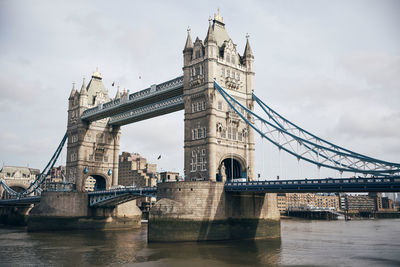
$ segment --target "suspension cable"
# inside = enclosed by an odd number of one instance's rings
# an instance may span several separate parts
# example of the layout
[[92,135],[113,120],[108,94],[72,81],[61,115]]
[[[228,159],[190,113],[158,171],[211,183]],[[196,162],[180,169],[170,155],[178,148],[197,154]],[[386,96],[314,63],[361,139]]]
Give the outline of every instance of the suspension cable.
[[63,138],[52,157],[43,170],[29,186],[28,188],[21,192],[17,192],[9,187],[5,182],[4,180],[0,180],[1,184],[8,194],[12,196],[17,197],[27,196],[32,193],[38,191],[39,194],[41,192],[40,187],[40,186],[45,180],[45,178],[50,172],[57,160],[61,152],[61,151],[65,144],[67,138],[67,134],[66,132]]
[[[321,167],[325,167],[341,171],[362,173],[376,175],[391,175],[400,171],[400,164],[390,163],[378,160],[356,153],[338,150],[337,147],[333,148],[319,144],[295,135],[288,131],[282,126],[278,126],[267,121],[244,106],[222,89],[215,80],[214,82],[215,88],[220,92],[224,99],[239,116],[251,127],[262,136],[279,148],[296,157]],[[307,148],[306,152],[302,154],[298,154],[285,147],[285,145],[290,144],[291,141],[284,144],[273,140],[261,131],[240,112],[236,109],[235,105],[240,106],[245,111],[261,122],[268,126],[272,127],[275,131],[291,138],[295,141]],[[375,164],[379,163],[383,165],[372,169],[370,165],[368,171],[366,168],[362,169],[356,166],[362,164],[365,166],[367,164]],[[304,155],[311,152],[315,154],[318,159],[316,160],[305,157]],[[343,164],[341,161],[342,157],[347,160],[349,164]],[[324,154],[329,152],[334,154],[330,157]],[[326,164],[326,162],[332,162],[334,166]],[[338,161],[334,158],[338,156],[340,157]],[[325,152],[322,155],[319,151]],[[299,132],[302,130],[300,127]]]

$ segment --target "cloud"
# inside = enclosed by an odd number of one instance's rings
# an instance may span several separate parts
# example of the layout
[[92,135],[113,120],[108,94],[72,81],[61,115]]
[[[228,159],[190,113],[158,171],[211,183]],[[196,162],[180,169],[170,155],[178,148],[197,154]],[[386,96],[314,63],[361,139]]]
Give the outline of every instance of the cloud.
[[344,69],[369,85],[373,90],[376,95],[380,94],[385,95],[387,100],[394,96],[400,97],[400,55],[392,54],[382,51],[356,51],[350,54],[344,55],[339,59],[339,62]]
[[36,81],[29,81],[22,79],[18,76],[11,77],[11,75],[6,77],[0,75],[0,106],[5,109],[10,108],[16,105],[18,106],[22,104],[25,106],[28,105],[32,105],[37,99],[38,93],[37,95],[38,90],[41,86],[40,82]]
[[[0,157],[10,164],[25,164],[40,167],[49,159],[66,128],[67,103],[72,81],[76,81],[79,89],[82,76],[89,77],[98,65],[111,96],[115,95],[116,88],[110,85],[114,81],[133,92],[182,74],[182,50],[185,42],[187,25],[191,26],[193,39],[197,36],[203,39],[207,31],[208,17],[217,11],[214,0],[193,8],[190,3],[153,1],[143,2],[122,1],[120,5],[103,0],[94,3],[62,1],[45,1],[39,4],[2,1],[0,11],[0,118],[3,129],[0,138]],[[400,148],[396,137],[399,131],[400,67],[400,38],[394,34],[398,24],[398,17],[394,11],[398,5],[383,4],[330,2],[326,4],[291,3],[284,1],[253,2],[246,6],[240,1],[219,1],[227,30],[240,51],[244,50],[246,32],[251,33],[250,41],[255,57],[255,93],[280,113],[304,128],[324,138],[357,151],[379,157],[394,159],[400,158]],[[138,152],[165,169],[183,170],[183,112],[177,113],[122,127],[121,151]],[[257,154],[256,161],[259,167],[262,156]],[[264,150],[257,144],[256,154]],[[164,154],[160,162],[154,157]]]

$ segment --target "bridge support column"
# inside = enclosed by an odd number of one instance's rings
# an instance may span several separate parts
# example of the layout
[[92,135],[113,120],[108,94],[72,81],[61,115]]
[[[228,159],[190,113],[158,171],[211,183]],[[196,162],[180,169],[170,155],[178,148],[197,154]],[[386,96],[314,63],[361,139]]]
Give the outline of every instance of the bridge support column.
[[40,203],[33,208],[30,213],[27,221],[28,231],[68,230],[77,229],[98,229],[102,230],[113,229],[128,229],[140,227],[141,221],[141,212],[136,205],[136,201],[128,202],[115,207],[101,208],[89,208],[88,194],[85,192],[43,192]]
[[120,134],[119,130],[115,131],[115,129],[113,129],[114,133],[113,134],[113,139],[114,145],[113,147],[114,151],[113,160],[112,179],[112,185],[114,186],[118,185],[118,174],[119,156],[119,138]]
[[194,241],[269,238],[280,238],[280,215],[277,206],[276,194],[236,193],[224,193],[224,184],[215,182],[205,181],[203,182],[180,182],[159,184],[157,193],[159,200],[150,211],[148,231],[148,242]]

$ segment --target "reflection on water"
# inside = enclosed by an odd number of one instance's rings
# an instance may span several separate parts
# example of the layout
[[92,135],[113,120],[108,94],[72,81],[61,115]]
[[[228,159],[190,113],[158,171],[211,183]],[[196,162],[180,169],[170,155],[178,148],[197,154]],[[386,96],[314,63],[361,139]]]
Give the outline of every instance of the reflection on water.
[[279,238],[274,240],[260,240],[252,241],[248,240],[244,241],[224,242],[179,243],[161,244],[149,244],[148,248],[152,252],[146,260],[159,263],[159,266],[188,266],[189,263],[192,266],[231,266],[235,265],[239,266],[270,265],[277,265],[279,262],[279,255],[281,243]]
[[22,228],[0,228],[0,266],[42,265],[73,266],[114,266],[119,265],[132,266],[227,266],[274,266],[278,265],[291,266],[347,266],[364,266],[368,265],[381,266],[399,266],[400,242],[400,220],[395,220],[373,220],[345,222],[341,221],[282,221],[282,238],[273,240],[238,241],[232,242],[172,243],[147,244],[146,231],[146,226],[134,231],[74,231],[39,233],[28,233]]

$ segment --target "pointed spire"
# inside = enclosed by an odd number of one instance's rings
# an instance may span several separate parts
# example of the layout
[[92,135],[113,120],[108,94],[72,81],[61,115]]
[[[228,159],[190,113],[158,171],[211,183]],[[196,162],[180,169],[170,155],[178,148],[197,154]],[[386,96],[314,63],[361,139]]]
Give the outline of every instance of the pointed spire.
[[249,42],[249,35],[247,32],[246,37],[246,44],[244,53],[243,57],[246,58],[254,58],[254,56],[251,49]]
[[70,94],[69,99],[72,99],[74,96],[76,92],[75,86],[75,82],[71,83],[73,84],[72,89]]
[[186,43],[184,48],[184,52],[188,50],[193,48],[193,45],[192,40],[190,34],[190,30],[191,32],[190,25],[187,30],[187,35],[188,33]]
[[117,86],[117,92],[115,98],[116,99],[117,99],[121,98],[120,89],[119,88],[121,87]]
[[212,25],[212,20],[210,15],[209,20],[209,26],[206,38],[205,39],[205,43],[213,42],[217,42],[216,41],[214,34],[214,31]]
[[83,78],[82,86],[81,89],[80,94],[82,95],[86,95],[87,93],[85,81],[85,78]]

